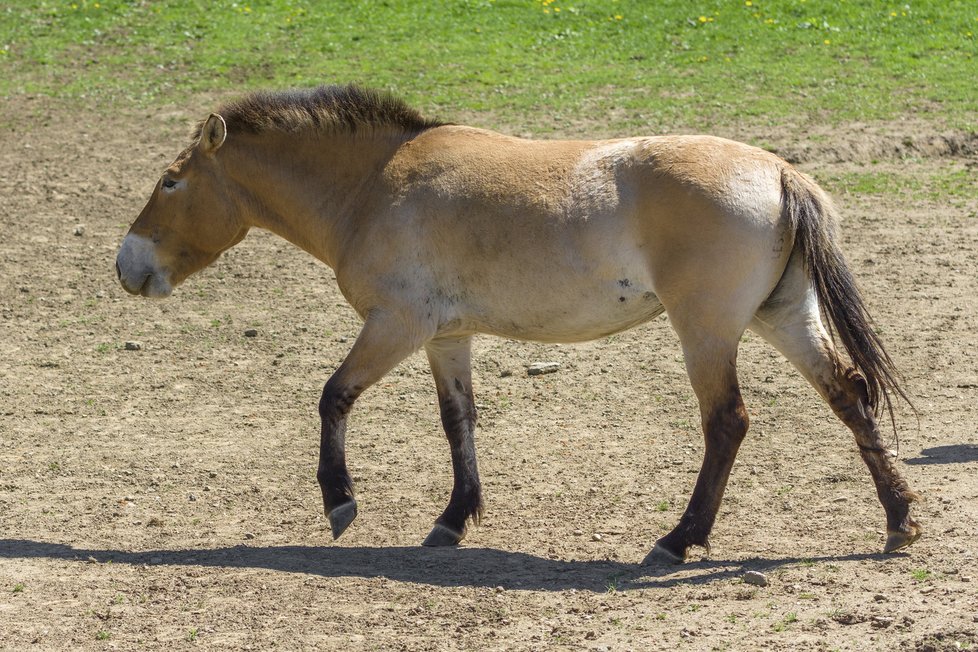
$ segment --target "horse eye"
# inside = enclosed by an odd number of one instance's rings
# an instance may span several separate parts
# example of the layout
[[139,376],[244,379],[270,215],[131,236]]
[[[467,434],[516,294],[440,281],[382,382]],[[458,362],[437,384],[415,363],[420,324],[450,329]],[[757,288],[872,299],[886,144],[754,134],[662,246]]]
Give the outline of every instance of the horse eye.
[[177,183],[174,179],[170,178],[164,178],[162,182],[162,187],[167,189],[171,189],[175,187]]

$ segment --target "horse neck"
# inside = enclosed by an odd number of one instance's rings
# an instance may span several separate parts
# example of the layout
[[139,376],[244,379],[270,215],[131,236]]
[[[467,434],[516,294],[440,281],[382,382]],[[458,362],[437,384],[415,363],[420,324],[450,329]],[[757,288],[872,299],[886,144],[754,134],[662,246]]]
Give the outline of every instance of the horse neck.
[[364,197],[373,185],[384,165],[407,137],[398,138],[387,135],[332,135],[296,136],[280,134],[266,134],[242,139],[240,165],[230,166],[232,176],[243,187],[248,189],[251,225],[276,233],[334,268],[349,222],[356,218]]

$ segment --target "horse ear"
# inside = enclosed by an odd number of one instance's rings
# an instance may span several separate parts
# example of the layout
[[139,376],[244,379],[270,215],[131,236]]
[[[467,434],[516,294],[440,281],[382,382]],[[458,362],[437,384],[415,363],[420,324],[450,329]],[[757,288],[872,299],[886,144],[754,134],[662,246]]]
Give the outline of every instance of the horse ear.
[[226,139],[227,133],[227,129],[225,121],[219,114],[211,114],[202,127],[199,146],[203,153],[209,155],[213,155],[223,144]]

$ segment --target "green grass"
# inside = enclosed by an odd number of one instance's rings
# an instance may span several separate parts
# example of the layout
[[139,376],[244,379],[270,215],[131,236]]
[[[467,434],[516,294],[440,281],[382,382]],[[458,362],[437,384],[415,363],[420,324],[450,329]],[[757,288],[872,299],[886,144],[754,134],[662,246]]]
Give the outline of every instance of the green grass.
[[923,3],[808,0],[716,0],[705,2],[678,0],[598,0],[312,1],[88,0],[61,1],[29,0],[0,7],[0,95],[38,94],[111,106],[185,101],[194,94],[353,81],[394,90],[429,113],[453,120],[461,111],[491,114],[493,120],[542,131],[573,131],[575,125],[595,120],[613,130],[639,126],[650,132],[675,125],[706,130],[721,125],[789,123],[806,120],[842,122],[890,119],[921,112],[949,126],[973,128],[978,101],[974,83],[978,6],[971,0],[948,0]]
[[971,217],[978,217],[975,202],[978,198],[978,187],[975,183],[976,171],[953,162],[948,162],[923,170],[911,165],[898,169],[876,169],[873,165],[859,171],[833,172],[825,175],[822,179],[825,188],[836,195],[848,194],[872,197],[894,197],[900,200],[927,201],[968,210]]

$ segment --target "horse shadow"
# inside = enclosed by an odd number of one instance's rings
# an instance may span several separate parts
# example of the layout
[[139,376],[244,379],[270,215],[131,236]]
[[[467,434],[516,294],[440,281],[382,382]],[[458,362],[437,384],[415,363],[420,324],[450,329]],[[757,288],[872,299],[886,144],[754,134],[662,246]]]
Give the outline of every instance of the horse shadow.
[[920,456],[904,460],[906,464],[915,465],[965,463],[978,461],[978,444],[954,444],[921,449]]
[[236,546],[205,549],[157,550],[138,552],[115,549],[75,547],[65,544],[19,539],[0,539],[0,559],[46,559],[74,561],[80,563],[104,563],[155,566],[186,566],[206,568],[260,569],[330,578],[386,579],[440,587],[492,588],[506,590],[566,591],[575,590],[598,593],[690,585],[702,585],[739,578],[748,570],[769,571],[800,564],[837,563],[849,561],[881,561],[902,555],[862,554],[808,558],[754,558],[740,561],[707,559],[679,565],[646,565],[610,560],[561,560],[526,553],[476,547],[440,548],[406,547]]

